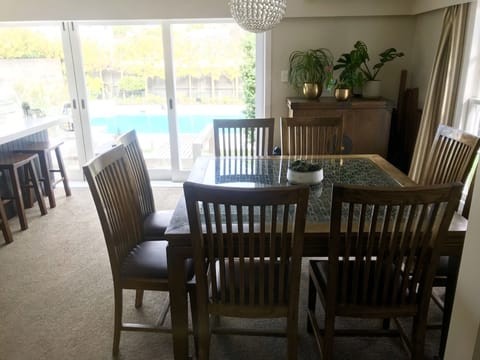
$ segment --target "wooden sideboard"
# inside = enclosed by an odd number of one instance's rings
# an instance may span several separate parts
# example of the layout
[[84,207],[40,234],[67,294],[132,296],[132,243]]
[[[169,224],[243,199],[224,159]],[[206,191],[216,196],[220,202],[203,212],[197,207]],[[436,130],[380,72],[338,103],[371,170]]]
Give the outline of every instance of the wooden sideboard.
[[387,159],[388,152],[392,107],[392,102],[386,99],[380,99],[370,100],[359,98],[353,98],[347,101],[338,101],[333,97],[321,97],[316,100],[308,100],[304,98],[287,98],[287,103],[290,117],[307,117],[320,116],[343,115],[344,119],[344,148],[346,153],[359,154],[378,154]]

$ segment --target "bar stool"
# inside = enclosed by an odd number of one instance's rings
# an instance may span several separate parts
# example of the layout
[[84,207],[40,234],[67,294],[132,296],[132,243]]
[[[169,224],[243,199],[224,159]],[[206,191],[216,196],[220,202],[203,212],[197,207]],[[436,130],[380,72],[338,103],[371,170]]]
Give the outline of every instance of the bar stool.
[[[47,210],[41,191],[35,169],[34,162],[38,157],[38,154],[11,153],[2,153],[0,156],[0,170],[3,172],[8,171],[12,192],[12,196],[2,196],[3,200],[9,202],[13,201],[15,203],[17,214],[19,218],[21,229],[24,230],[28,228],[22,191],[22,184],[21,179],[24,179],[23,187],[29,188],[33,188],[42,215],[47,214]],[[20,170],[24,169],[24,177],[22,177]]]
[[[64,141],[54,142],[44,141],[46,142],[34,142],[22,145],[22,147],[15,151],[30,154],[37,154],[40,162],[41,176],[39,180],[43,182],[45,193],[49,200],[50,208],[54,208],[56,204],[54,189],[57,184],[62,181],[63,183],[66,196],[71,196],[71,192],[63,160],[60,149],[60,145],[62,145]],[[54,150],[57,162],[58,169],[53,169],[51,166],[51,160],[49,156],[52,151]],[[51,177],[51,175],[56,173],[60,173],[60,178],[56,179],[55,176]]]
[[2,231],[5,241],[7,244],[13,242],[13,236],[9,225],[8,220],[2,199],[0,197],[0,227]]

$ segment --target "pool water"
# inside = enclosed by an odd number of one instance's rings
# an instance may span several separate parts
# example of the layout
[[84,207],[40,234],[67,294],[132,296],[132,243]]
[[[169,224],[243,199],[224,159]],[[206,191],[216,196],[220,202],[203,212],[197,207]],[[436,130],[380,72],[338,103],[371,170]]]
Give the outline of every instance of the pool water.
[[[137,133],[163,133],[168,134],[168,119],[166,114],[137,114],[133,115],[118,115],[110,117],[95,117],[91,119],[91,125],[96,126],[105,127],[108,134],[117,134],[124,133],[132,129],[136,129]],[[182,134],[197,134],[203,131],[206,126],[212,124],[213,119],[237,119],[245,117],[241,114],[223,115],[195,115],[177,115],[177,120],[178,132]]]

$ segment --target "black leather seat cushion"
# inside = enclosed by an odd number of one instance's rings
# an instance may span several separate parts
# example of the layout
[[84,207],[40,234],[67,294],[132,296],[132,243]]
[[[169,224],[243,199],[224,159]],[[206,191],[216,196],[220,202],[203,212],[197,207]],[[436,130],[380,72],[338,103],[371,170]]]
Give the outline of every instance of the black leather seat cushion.
[[143,224],[144,236],[144,240],[157,240],[163,238],[165,231],[169,224],[173,214],[173,210],[163,210],[161,211],[156,211],[152,213],[145,219]]
[[[323,293],[326,294],[328,279],[328,260],[311,260],[310,265],[314,271],[315,276]],[[367,288],[362,291],[366,291],[366,301],[365,305],[370,304],[374,304],[380,301],[380,297],[383,289],[382,285],[378,292],[376,300],[373,297],[373,286],[375,283],[373,276],[374,270],[377,265],[376,262],[372,262],[371,265],[370,275]],[[358,302],[353,300],[352,284],[347,284],[346,298],[344,302],[345,304]],[[354,269],[353,264],[353,260],[348,267],[348,279],[353,279],[353,273]],[[343,262],[339,261],[339,266],[338,276],[339,282],[342,277],[343,267]],[[359,279],[361,279],[365,270],[364,266],[360,266],[359,273]],[[340,283],[337,286],[337,299],[341,298],[340,290],[341,292]],[[393,275],[393,268],[389,273]],[[395,284],[400,287],[401,283]],[[391,290],[388,294],[392,294]],[[388,303],[391,299],[387,300]]]
[[[160,278],[168,279],[167,259],[166,250],[168,242],[164,240],[157,240],[153,241],[145,241],[137,245],[126,258],[123,263],[121,272],[123,276],[127,277]],[[193,264],[192,260],[186,261],[188,281],[193,277]]]

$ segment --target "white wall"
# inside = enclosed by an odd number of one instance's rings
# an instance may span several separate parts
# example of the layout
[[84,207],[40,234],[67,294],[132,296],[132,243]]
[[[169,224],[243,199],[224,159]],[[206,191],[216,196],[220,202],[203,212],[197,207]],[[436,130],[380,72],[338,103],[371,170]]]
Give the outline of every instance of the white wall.
[[480,268],[479,264],[480,246],[480,241],[479,237],[480,231],[480,174],[477,174],[471,210],[471,214],[463,252],[453,311],[453,316],[448,339],[445,357],[446,360],[453,359],[469,359],[476,360],[480,359],[480,341],[479,337],[480,325]]
[[[2,0],[0,7],[0,21],[58,20],[87,20],[130,19],[177,19],[200,18],[225,18],[230,17],[226,0],[185,0],[181,1],[173,0],[85,0],[81,1],[65,0],[44,0],[40,1],[28,0]],[[445,7],[458,3],[469,2],[467,0],[337,0],[288,0],[286,17],[365,16],[406,15],[411,15]]]
[[[100,0],[69,1],[65,0],[44,0],[40,1],[26,0],[2,0],[0,8],[0,21],[54,20],[131,19],[174,19],[197,18],[225,18],[230,17],[226,0]],[[347,16],[372,15],[387,15],[410,14],[413,0],[339,0],[335,1],[329,0],[289,0],[287,6],[287,17]]]
[[436,53],[441,32],[444,10],[440,9],[415,16],[414,33],[412,49],[410,56],[411,61],[413,65],[408,77],[408,86],[413,88],[418,86],[419,92],[419,107],[423,108],[424,101],[430,77],[434,59]]

